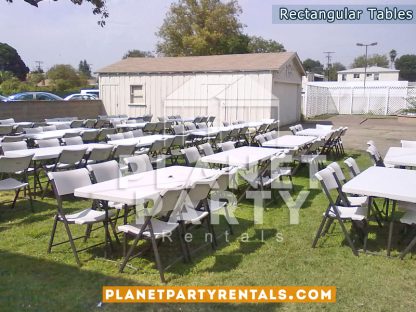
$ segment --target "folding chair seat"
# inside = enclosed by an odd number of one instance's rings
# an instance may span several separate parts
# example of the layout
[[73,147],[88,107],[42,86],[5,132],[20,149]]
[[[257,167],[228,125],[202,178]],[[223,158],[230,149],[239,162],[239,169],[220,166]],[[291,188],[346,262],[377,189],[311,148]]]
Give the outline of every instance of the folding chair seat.
[[[326,229],[330,226],[333,220],[337,220],[343,232],[346,239],[354,254],[358,256],[358,252],[354,244],[352,239],[348,233],[344,223],[346,221],[351,221],[355,230],[362,233],[364,245],[364,249],[366,248],[367,236],[367,207],[363,206],[351,206],[348,202],[337,181],[335,172],[329,168],[325,168],[314,175],[320,182],[324,193],[329,201],[329,205],[323,215],[323,217],[312,245],[313,249],[315,247],[319,238],[326,233]],[[336,191],[337,195],[337,200],[332,199],[331,191]],[[324,226],[326,226],[325,232],[324,230]],[[361,223],[364,226],[360,226]]]
[[[92,225],[99,223],[103,223],[106,235],[105,243],[109,242],[111,243],[108,226],[110,219],[114,214],[114,210],[98,211],[93,206],[74,213],[68,214],[65,213],[63,205],[63,198],[67,196],[73,196],[74,190],[77,188],[91,185],[90,175],[87,169],[83,168],[69,171],[57,172],[49,172],[48,176],[53,188],[57,201],[57,211],[55,215],[50,239],[48,247],[48,253],[51,253],[52,247],[66,243],[70,243],[72,251],[78,266],[82,266],[77,253],[81,250],[77,250],[74,241],[81,238],[88,238],[92,229]],[[54,240],[58,222],[63,222],[68,238],[67,241],[56,243],[54,243]],[[87,225],[87,231],[85,236],[73,238],[69,225],[77,225]],[[102,244],[98,244],[82,249],[83,250],[97,246]],[[116,237],[116,234],[113,227],[113,233]]]

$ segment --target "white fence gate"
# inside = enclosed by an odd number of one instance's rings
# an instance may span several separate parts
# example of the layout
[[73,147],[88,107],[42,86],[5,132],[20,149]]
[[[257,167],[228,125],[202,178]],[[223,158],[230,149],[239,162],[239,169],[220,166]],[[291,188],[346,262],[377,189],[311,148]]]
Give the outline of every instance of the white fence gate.
[[316,85],[308,85],[304,97],[303,106],[303,114],[307,117],[312,117],[327,114],[363,114],[386,115],[392,115],[397,114],[400,110],[408,107],[409,105],[405,98],[416,97],[416,88],[408,86],[370,86],[365,88],[362,86],[320,86]]

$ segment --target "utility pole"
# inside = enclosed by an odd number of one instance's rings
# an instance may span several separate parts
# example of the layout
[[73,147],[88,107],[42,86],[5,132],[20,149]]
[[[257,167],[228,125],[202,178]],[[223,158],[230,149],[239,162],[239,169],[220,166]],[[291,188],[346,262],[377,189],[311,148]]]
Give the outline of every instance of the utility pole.
[[327,81],[329,81],[329,71],[331,64],[331,60],[332,56],[330,56],[336,52],[327,51],[322,53],[326,54],[327,64]]
[[41,67],[43,63],[43,61],[35,61],[36,65],[37,63],[36,69],[39,73],[44,71],[42,69]]

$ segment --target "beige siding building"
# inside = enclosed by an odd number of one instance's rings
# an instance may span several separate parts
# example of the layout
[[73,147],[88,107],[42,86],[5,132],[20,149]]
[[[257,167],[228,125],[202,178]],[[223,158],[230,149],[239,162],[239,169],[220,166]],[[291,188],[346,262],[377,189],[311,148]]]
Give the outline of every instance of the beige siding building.
[[379,67],[367,67],[367,70],[365,72],[365,68],[357,68],[344,70],[338,72],[338,82],[345,81],[364,81],[364,76],[366,76],[366,81],[399,81],[399,70],[392,69]]
[[100,96],[109,115],[125,114],[131,117],[139,116],[152,113],[154,117],[180,114],[183,117],[191,117],[199,115],[213,115],[217,117],[217,121],[258,120],[271,118],[278,119],[284,124],[295,122],[299,120],[301,111],[301,85],[302,77],[305,73],[296,53],[273,53],[184,57],[136,58],[128,58],[98,70],[99,78]]

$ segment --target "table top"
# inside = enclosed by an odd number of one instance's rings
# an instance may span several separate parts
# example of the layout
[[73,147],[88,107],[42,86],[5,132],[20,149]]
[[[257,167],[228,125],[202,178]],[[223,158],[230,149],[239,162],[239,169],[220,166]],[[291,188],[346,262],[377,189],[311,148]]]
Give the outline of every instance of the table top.
[[126,123],[118,124],[114,127],[119,128],[135,129],[139,129],[144,128],[147,123],[148,122],[140,122],[136,123]]
[[289,135],[285,135],[275,139],[267,141],[262,144],[263,147],[286,148],[292,148],[290,149],[302,147],[303,145],[308,144],[316,140],[316,136],[301,136]]
[[416,148],[408,148],[394,147],[390,147],[384,159],[384,163],[389,165],[400,166],[415,166],[416,168]]
[[212,177],[219,173],[218,170],[180,166],[171,166],[137,174],[127,176],[116,179],[79,188],[75,190],[74,194],[79,197],[123,203],[129,205],[134,205],[145,200],[153,199],[160,194],[161,191],[171,188],[176,188],[191,184],[202,179]]
[[218,153],[211,155],[202,157],[201,161],[205,163],[211,163],[231,166],[235,166],[248,168],[253,166],[257,164],[261,161],[266,160],[277,154],[284,152],[284,149],[271,149],[259,147],[248,146],[244,146],[238,148],[223,152]]
[[149,135],[145,136],[126,139],[114,140],[109,141],[106,143],[113,145],[131,145],[136,144],[137,147],[143,147],[152,145],[156,140],[161,140],[174,137],[173,135]]
[[306,129],[296,132],[296,135],[299,136],[310,136],[321,137],[325,137],[332,133],[333,131],[334,130],[325,129],[321,129],[309,128],[311,129]]
[[24,134],[25,137],[30,139],[39,140],[45,139],[62,138],[65,134],[70,133],[76,133],[80,134],[84,132],[92,131],[96,131],[98,129],[80,128],[72,128],[70,129],[54,130],[50,131],[46,131],[38,133],[26,134]]
[[59,126],[60,125],[70,125],[73,121],[73,120],[71,121],[47,121],[46,124],[51,125]]
[[342,190],[347,193],[392,199],[393,200],[403,201],[416,203],[416,170],[411,170],[381,167],[370,167],[343,185]]
[[33,160],[45,160],[54,159],[58,158],[63,149],[76,149],[87,148],[87,153],[91,152],[92,149],[97,148],[107,147],[112,145],[97,143],[90,143],[92,144],[73,145],[69,145],[53,147],[36,148],[23,150],[17,150],[5,152],[5,156],[24,156],[30,154],[34,154]]

